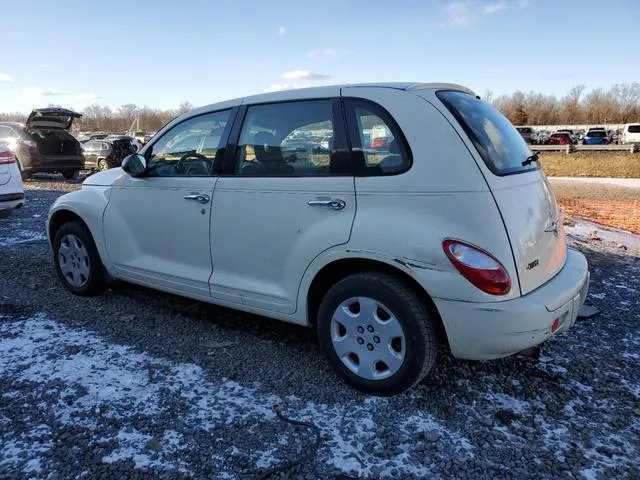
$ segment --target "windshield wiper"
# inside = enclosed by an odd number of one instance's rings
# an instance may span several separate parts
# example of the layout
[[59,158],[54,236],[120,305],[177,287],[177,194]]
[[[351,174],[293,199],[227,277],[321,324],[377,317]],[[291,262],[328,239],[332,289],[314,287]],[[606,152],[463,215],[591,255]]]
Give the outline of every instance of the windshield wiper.
[[522,166],[527,166],[531,164],[532,162],[537,161],[535,162],[539,161],[539,158],[540,152],[533,152],[533,154],[527,157],[525,160],[521,162]]

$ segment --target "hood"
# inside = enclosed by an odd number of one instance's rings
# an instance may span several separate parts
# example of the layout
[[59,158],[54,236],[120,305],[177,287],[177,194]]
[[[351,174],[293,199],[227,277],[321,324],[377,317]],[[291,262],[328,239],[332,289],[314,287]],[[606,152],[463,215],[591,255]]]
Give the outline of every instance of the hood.
[[66,130],[69,130],[74,119],[82,117],[83,115],[74,111],[62,108],[42,108],[40,109],[34,109],[29,116],[25,124],[25,129],[29,130],[41,128],[58,128]]
[[87,177],[83,183],[83,186],[110,186],[123,176],[128,175],[120,168],[113,168],[100,172],[96,173]]

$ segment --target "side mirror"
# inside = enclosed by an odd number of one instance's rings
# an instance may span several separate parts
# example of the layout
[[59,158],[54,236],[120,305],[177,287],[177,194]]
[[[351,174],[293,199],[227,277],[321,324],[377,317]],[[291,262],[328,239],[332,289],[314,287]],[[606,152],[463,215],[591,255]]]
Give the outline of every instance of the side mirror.
[[146,172],[147,167],[147,163],[145,157],[141,155],[137,154],[132,154],[124,158],[122,162],[122,168],[125,172],[134,177],[138,177],[142,175]]

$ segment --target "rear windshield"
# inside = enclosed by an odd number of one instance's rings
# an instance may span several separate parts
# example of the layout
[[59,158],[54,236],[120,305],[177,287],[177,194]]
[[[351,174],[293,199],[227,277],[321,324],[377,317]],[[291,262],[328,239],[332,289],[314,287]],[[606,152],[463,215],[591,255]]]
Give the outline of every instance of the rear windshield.
[[595,131],[590,131],[588,134],[589,137],[603,137],[607,136],[607,133],[605,131],[601,131],[597,130]]
[[628,132],[631,133],[640,133],[640,125],[629,125],[628,128]]
[[437,95],[463,128],[487,166],[494,174],[503,175],[518,173],[539,169],[536,161],[523,167],[522,162],[530,156],[531,152],[526,142],[509,120],[497,110],[487,103],[469,94],[455,91],[438,91]]
[[532,133],[532,129],[527,127],[520,127],[516,129],[521,133],[530,134]]

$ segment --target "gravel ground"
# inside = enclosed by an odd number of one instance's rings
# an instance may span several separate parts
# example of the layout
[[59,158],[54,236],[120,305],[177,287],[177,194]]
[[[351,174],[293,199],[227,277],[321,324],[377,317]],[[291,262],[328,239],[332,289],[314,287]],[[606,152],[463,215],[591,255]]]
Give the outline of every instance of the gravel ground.
[[598,317],[579,321],[573,329],[546,342],[539,361],[517,358],[488,362],[464,362],[440,352],[434,374],[409,393],[387,399],[364,396],[346,387],[331,371],[311,330],[196,302],[130,285],[121,285],[96,298],[77,298],[66,292],[57,280],[43,230],[48,207],[57,196],[79,185],[46,177],[25,183],[28,203],[9,220],[0,222],[0,478],[257,478],[266,468],[300,456],[315,440],[313,430],[280,422],[271,409],[277,402],[287,416],[316,423],[322,434],[316,459],[275,478],[337,478],[341,473],[365,479],[388,478],[640,478],[640,333],[640,248],[620,234],[611,240],[605,232],[577,235],[571,242],[588,256],[593,280],[588,303],[602,309]]

